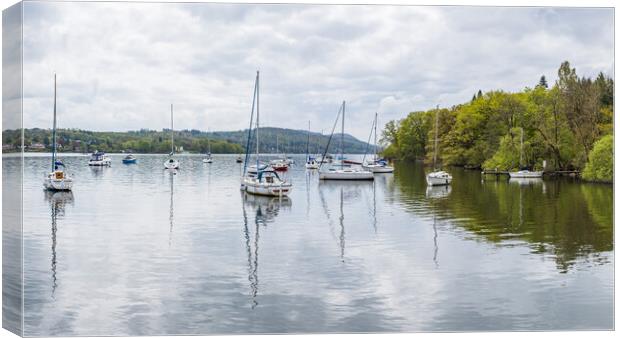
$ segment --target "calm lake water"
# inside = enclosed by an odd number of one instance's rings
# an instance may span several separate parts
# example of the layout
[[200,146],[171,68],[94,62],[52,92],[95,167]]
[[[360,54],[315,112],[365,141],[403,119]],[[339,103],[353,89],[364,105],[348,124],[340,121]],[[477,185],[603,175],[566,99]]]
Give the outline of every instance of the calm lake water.
[[[398,163],[394,174],[377,175],[375,182],[319,182],[318,173],[305,171],[302,155],[295,157],[297,163],[287,175],[295,184],[290,199],[243,196],[239,190],[240,164],[235,163],[235,156],[215,155],[213,164],[203,164],[201,155],[180,156],[181,168],[175,176],[162,169],[163,155],[138,155],[138,165],[122,165],[120,155],[112,155],[112,168],[89,168],[85,156],[62,156],[75,180],[73,193],[46,193],[41,182],[51,162],[48,157],[26,156],[24,166],[24,213],[25,335],[133,335],[310,332],[613,329],[613,187],[562,180],[523,182],[490,179],[483,181],[479,172],[450,169],[454,177],[453,186],[427,189],[422,165],[413,163]],[[18,158],[3,157],[4,174],[17,170]]]

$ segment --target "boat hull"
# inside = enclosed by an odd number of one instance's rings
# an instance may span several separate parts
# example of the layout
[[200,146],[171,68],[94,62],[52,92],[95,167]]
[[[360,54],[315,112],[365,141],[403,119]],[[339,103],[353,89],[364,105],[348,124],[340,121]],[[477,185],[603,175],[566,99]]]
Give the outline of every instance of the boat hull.
[[318,179],[325,180],[373,180],[374,178],[373,173],[369,171],[349,171],[346,170],[342,171],[329,171],[321,172]]
[[540,171],[533,171],[535,172],[529,171],[520,171],[518,172],[510,172],[509,174],[510,178],[542,178],[544,172]]
[[270,196],[275,197],[284,196],[288,196],[292,189],[292,185],[290,183],[282,184],[271,184],[259,183],[244,181],[242,186],[242,190],[250,194],[264,196]]
[[427,176],[426,179],[428,185],[431,186],[436,186],[447,185],[451,184],[452,179],[451,177],[447,178],[443,177],[431,177]]
[[369,166],[364,166],[363,168],[374,173],[392,173],[394,172],[394,168],[390,166],[383,166],[379,165],[375,166],[371,165]]
[[43,186],[44,184],[45,189],[52,191],[71,191],[72,189],[73,181],[69,178],[59,179],[49,178],[49,177],[44,180]]
[[164,162],[164,168],[167,169],[178,169],[180,166],[178,161],[174,160],[175,161],[168,161]]
[[124,164],[133,164],[137,163],[137,159],[123,159],[122,162]]
[[91,166],[111,166],[111,160],[100,160],[102,161],[89,160],[88,165]]

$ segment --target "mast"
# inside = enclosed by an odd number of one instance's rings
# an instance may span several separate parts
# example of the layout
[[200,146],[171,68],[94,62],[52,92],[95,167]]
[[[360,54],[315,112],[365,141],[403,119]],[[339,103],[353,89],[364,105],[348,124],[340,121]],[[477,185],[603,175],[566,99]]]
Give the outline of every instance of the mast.
[[[524,131],[522,127],[521,126],[521,131],[520,148],[520,156],[519,165],[521,168],[523,161],[523,143]],[[521,169],[520,167],[519,170]]]
[[207,129],[207,133],[208,147],[208,152],[210,156],[211,153],[211,148],[210,139],[208,135],[209,131],[208,127]]
[[377,120],[378,114],[376,111],[375,115],[374,128],[374,151],[375,149],[374,156],[374,160],[376,164],[377,160]]
[[438,104],[436,108],[435,125],[435,135],[434,148],[434,152],[433,163],[434,169],[437,169],[437,164],[436,166],[437,161],[437,157],[438,139],[438,128],[439,118],[438,120],[439,112],[439,106]]
[[344,157],[344,152],[343,148],[344,142],[344,135],[345,107],[345,101],[343,101],[342,106],[342,125],[341,130],[340,149],[341,153],[340,155],[340,159],[341,169],[344,165],[344,161],[343,163]]
[[308,128],[307,143],[307,147],[306,151],[307,163],[309,160],[309,149],[310,133],[310,119],[308,122]]
[[259,169],[259,71],[257,71],[256,80],[256,133],[256,159],[257,173]]
[[173,104],[171,104],[171,155],[174,155],[174,132],[173,115]]
[[52,151],[52,172],[54,172],[56,168],[56,142],[56,117],[57,111],[56,92],[57,88],[56,83],[56,73],[54,73],[54,94],[53,115],[53,125],[52,140],[53,144]]

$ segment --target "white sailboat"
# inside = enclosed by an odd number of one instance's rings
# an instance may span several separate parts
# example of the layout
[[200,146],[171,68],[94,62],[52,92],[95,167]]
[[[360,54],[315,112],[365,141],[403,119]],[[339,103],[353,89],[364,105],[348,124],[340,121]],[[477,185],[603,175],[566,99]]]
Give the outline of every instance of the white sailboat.
[[[259,73],[257,70],[252,108],[250,125],[252,125],[252,119],[255,105],[256,107],[256,157],[255,171],[244,167],[244,171],[241,185],[241,189],[246,192],[251,194],[269,196],[276,196],[281,197],[286,196],[292,191],[292,184],[281,178],[273,168],[261,164],[259,156],[259,125],[260,120],[259,109]],[[246,149],[246,153],[249,153],[249,149]],[[248,148],[250,143],[248,137]],[[249,133],[252,132],[250,127]],[[247,161],[245,165],[247,166]]]
[[53,144],[52,149],[52,170],[45,178],[43,184],[45,189],[55,191],[68,191],[72,190],[73,180],[64,170],[64,164],[56,158],[57,153],[56,124],[56,74],[54,74],[54,95],[53,118],[53,123],[52,140]]
[[178,159],[177,161],[174,157],[174,134],[173,113],[173,104],[171,104],[171,154],[170,152],[169,157],[164,163],[164,168],[167,169],[178,169],[180,165]]
[[319,167],[319,163],[315,158],[311,156],[309,152],[310,134],[310,121],[308,121],[308,133],[307,142],[306,159],[306,163],[305,165],[307,169],[318,169]]
[[[211,154],[211,151],[210,138],[207,138],[208,144],[208,152],[206,158],[203,159],[203,163],[212,163],[213,161]],[[207,134],[208,136],[208,131]]]
[[[540,171],[532,171],[525,169],[526,170],[521,170],[514,172],[509,172],[510,179],[514,178],[533,179],[538,178],[542,178],[544,172]],[[522,127],[521,130],[520,151],[520,155],[519,166],[521,166],[523,162],[523,145],[524,131]]]
[[[389,166],[385,160],[379,160],[377,154],[377,118],[379,114],[375,113],[375,117],[373,125],[374,127],[374,157],[372,162],[363,165],[364,168],[374,173],[392,173],[395,169],[391,166]],[[372,129],[371,132],[372,134]]]
[[[345,102],[344,100],[341,106],[342,114],[342,122],[340,144],[340,152],[341,150],[339,165],[340,169],[334,168],[330,168],[325,171],[320,171],[319,179],[324,180],[373,180],[374,178],[373,173],[369,171],[356,167],[345,167],[343,162],[344,156],[344,132],[345,110]],[[328,142],[327,149],[329,146]],[[333,130],[332,133],[333,136]]]
[[429,186],[448,185],[452,182],[452,176],[448,173],[444,171],[440,171],[436,170],[437,166],[437,160],[438,138],[439,108],[437,105],[435,124],[435,135],[434,150],[433,165],[434,171],[426,175],[426,181]]

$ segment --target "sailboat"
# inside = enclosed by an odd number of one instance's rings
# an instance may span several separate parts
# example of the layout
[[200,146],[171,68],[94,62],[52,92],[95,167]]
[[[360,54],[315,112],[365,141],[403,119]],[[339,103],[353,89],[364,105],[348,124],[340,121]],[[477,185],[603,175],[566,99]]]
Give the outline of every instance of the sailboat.
[[164,167],[167,169],[177,169],[179,168],[179,164],[178,160],[174,159],[174,134],[173,113],[173,104],[171,104],[171,154],[170,152],[169,157],[164,163]]
[[[374,127],[374,155],[373,162],[363,165],[364,168],[374,173],[391,173],[395,170],[393,167],[388,165],[386,161],[378,159],[377,152],[377,119],[378,115],[379,114],[375,113],[375,117],[373,125]],[[371,135],[373,131],[371,128]]]
[[[208,144],[208,152],[206,158],[203,159],[203,163],[211,163],[213,162],[211,154],[211,149],[210,138],[207,138]],[[208,131],[207,134],[208,136]]]
[[[355,167],[345,167],[343,160],[344,160],[344,132],[345,110],[346,103],[343,101],[340,109],[342,112],[342,122],[340,144],[340,160],[339,169],[334,168],[330,168],[326,171],[321,171],[319,175],[319,179],[324,180],[373,180],[374,177],[372,172]],[[326,153],[329,146],[329,141],[325,152]],[[338,114],[336,121],[337,121],[340,114]],[[323,163],[318,167],[320,168]],[[333,129],[332,131],[332,137],[333,135]]]
[[437,159],[438,139],[439,107],[437,106],[435,117],[435,133],[434,150],[433,165],[434,171],[426,175],[426,181],[429,186],[446,185],[450,184],[452,180],[452,176],[448,173],[444,171],[437,171]]
[[[525,169],[514,172],[509,172],[510,179],[511,178],[542,178],[544,172],[540,171],[532,171]],[[521,166],[523,162],[523,145],[524,131],[522,127],[521,129],[520,152],[520,156],[519,165]]]
[[318,169],[319,167],[319,163],[315,158],[311,156],[309,152],[310,134],[310,121],[308,121],[308,135],[307,139],[306,160],[306,168],[309,169]]
[[[259,73],[257,70],[254,92],[250,125],[251,126],[254,110],[254,106],[256,106],[256,155],[256,161],[255,170],[247,170],[247,157],[250,151],[249,147],[251,138],[252,137],[248,137],[248,142],[246,148],[246,162],[244,168],[243,177],[241,185],[241,189],[250,194],[281,197],[286,196],[292,191],[292,184],[280,178],[276,171],[269,166],[261,165],[259,155],[259,116]],[[251,136],[251,127],[249,132],[249,136]]]
[[283,155],[279,154],[279,148],[278,150],[279,143],[278,136],[276,133],[276,155],[277,153],[279,158],[274,160],[270,161],[270,165],[274,170],[279,171],[287,171],[289,167],[289,162],[288,162],[285,154]]
[[53,118],[52,143],[53,143],[52,150],[52,160],[51,171],[45,178],[43,184],[47,190],[60,191],[68,191],[72,190],[73,180],[64,170],[64,164],[61,160],[57,159],[57,150],[56,127],[56,74],[54,74],[54,95]]

